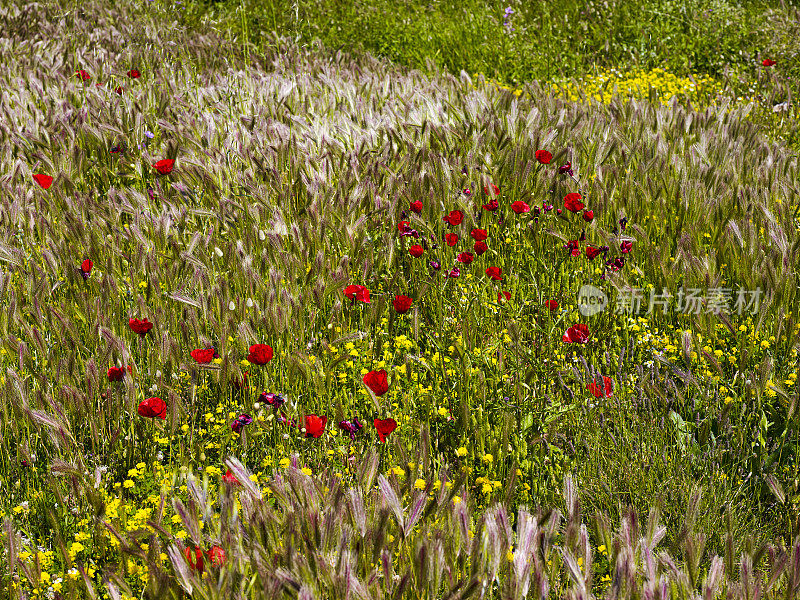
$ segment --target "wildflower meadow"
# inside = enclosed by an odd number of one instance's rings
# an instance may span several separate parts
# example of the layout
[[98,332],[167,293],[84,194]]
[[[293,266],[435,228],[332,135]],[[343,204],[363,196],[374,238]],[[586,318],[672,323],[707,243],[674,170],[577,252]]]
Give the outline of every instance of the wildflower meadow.
[[[572,72],[513,68],[512,42],[536,35],[529,11],[517,3],[497,5],[493,25],[504,53],[444,51],[422,69],[406,46],[335,47],[349,40],[352,9],[324,1],[317,16],[308,3],[152,0],[44,0],[0,5],[0,549],[0,599],[517,599],[790,599],[800,597],[800,361],[800,181],[791,43],[791,14],[786,7],[723,13],[750,29],[693,49],[692,58],[715,52],[713,60],[655,65],[668,40],[648,54],[627,53],[620,37],[612,47],[618,66],[589,70],[577,54],[564,57]],[[446,2],[418,6],[410,0],[396,8],[440,23]],[[556,64],[560,25],[549,29],[539,56]],[[359,19],[378,19],[388,8],[376,0],[353,7]]]

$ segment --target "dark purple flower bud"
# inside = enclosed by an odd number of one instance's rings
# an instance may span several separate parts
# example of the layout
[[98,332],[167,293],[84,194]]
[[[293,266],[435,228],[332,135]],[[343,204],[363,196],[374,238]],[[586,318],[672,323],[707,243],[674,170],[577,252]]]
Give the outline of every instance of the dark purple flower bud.
[[560,166],[558,170],[559,174],[566,174],[573,175],[573,171],[571,167],[571,162],[567,162],[567,163],[561,166]]
[[356,417],[352,421],[342,420],[338,425],[344,432],[348,434],[351,440],[355,440],[355,436],[363,427]]
[[620,228],[621,226],[621,231],[625,231],[626,226],[628,221],[627,217],[624,217],[619,220]]
[[448,277],[453,278],[458,278],[460,275],[460,270],[458,267],[454,267],[448,274]]
[[249,425],[253,421],[252,417],[248,414],[244,413],[238,417],[232,422],[231,427],[232,430],[237,433],[241,433],[244,426]]
[[285,397],[279,394],[263,391],[258,400],[262,403],[265,403],[269,405],[274,409],[278,409],[286,402]]

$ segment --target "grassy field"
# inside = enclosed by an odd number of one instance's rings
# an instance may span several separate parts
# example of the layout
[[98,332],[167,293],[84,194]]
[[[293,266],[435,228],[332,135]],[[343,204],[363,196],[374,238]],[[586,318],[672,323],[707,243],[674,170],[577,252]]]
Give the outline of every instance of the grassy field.
[[[309,4],[53,1],[0,8],[0,108],[0,407],[0,598],[717,598],[792,598],[800,594],[800,492],[798,391],[800,219],[791,7],[716,4],[693,7],[677,31],[671,19],[682,6],[665,2],[635,13],[662,43],[646,45],[632,33],[631,3],[586,5],[588,24],[555,61],[548,58],[572,32],[550,15],[505,8],[478,6],[463,20],[465,36],[482,30],[491,9],[507,49],[451,41],[454,4]],[[416,15],[387,50],[379,41],[406,14]],[[724,33],[695,35],[704,18]],[[607,51],[598,46],[607,25],[614,27]],[[579,6],[558,7],[567,22]],[[412,54],[423,29],[432,37]]]

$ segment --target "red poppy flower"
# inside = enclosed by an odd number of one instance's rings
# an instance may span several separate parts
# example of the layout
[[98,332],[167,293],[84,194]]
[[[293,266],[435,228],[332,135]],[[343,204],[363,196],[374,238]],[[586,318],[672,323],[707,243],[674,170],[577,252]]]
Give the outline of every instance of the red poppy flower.
[[138,406],[137,411],[139,415],[149,418],[157,418],[166,419],[166,404],[161,398],[155,397],[144,399]]
[[247,357],[247,361],[256,365],[266,365],[273,357],[273,350],[268,344],[256,344],[249,347],[249,353]]
[[486,275],[491,279],[497,281],[502,281],[503,277],[502,278],[501,268],[495,267],[488,267],[486,270]]
[[202,574],[204,570],[203,552],[199,547],[195,546],[194,550],[185,547],[184,553],[191,569],[197,571]]
[[130,78],[134,79],[138,79],[140,77],[140,73],[137,69],[132,69],[127,72],[127,74]]
[[53,177],[43,174],[34,174],[33,179],[44,189],[49,189],[54,181]]
[[573,173],[571,166],[571,162],[568,161],[568,162],[563,165],[559,167],[558,172],[559,170],[559,174],[568,174],[572,175]]
[[530,210],[530,206],[526,203],[522,201],[516,201],[510,205],[514,212],[518,214],[524,213],[528,213]]
[[166,175],[173,171],[175,161],[171,159],[164,159],[157,162],[152,165],[161,175]]
[[424,251],[423,247],[420,245],[414,245],[409,248],[409,254],[413,257],[417,258],[421,256],[423,256],[422,255]]
[[542,164],[549,164],[552,159],[552,154],[545,150],[538,150],[535,154],[537,161]]
[[488,248],[487,244],[483,241],[476,241],[473,247],[475,254],[479,256],[486,252]]
[[587,258],[592,259],[596,258],[597,256],[601,254],[601,250],[592,246],[587,246],[586,250],[585,251]]
[[219,567],[225,562],[226,556],[224,551],[219,545],[214,545],[207,553],[207,557],[211,562],[213,567]]
[[545,302],[544,306],[548,308],[550,312],[553,312],[558,309],[559,303],[555,300],[552,299]]
[[79,78],[80,79],[85,82],[91,80],[91,78],[90,74],[86,71],[82,69],[81,69],[77,71],[76,70],[75,77]]
[[409,229],[411,224],[407,221],[402,221],[398,223],[397,227],[398,231],[402,233]]
[[413,302],[413,299],[407,296],[403,295],[396,295],[394,299],[393,304],[394,308],[397,313],[402,314],[406,313],[410,308]]
[[231,485],[241,485],[235,475],[228,469],[222,478],[224,483]]
[[589,336],[588,326],[584,324],[577,324],[567,329],[562,338],[562,342],[573,343],[587,343]]
[[305,415],[305,421],[306,437],[318,438],[322,436],[326,426],[327,420],[326,416],[321,417],[314,414]]
[[146,335],[152,328],[153,324],[149,322],[147,318],[142,320],[131,318],[129,321],[129,326],[131,330],[138,334],[142,336]]
[[474,229],[470,232],[470,236],[477,242],[486,240],[488,237],[486,230],[482,229]]
[[[494,184],[491,185],[493,191],[495,195],[499,195],[500,193],[500,188]],[[484,186],[483,190],[485,194],[489,195],[489,189],[485,186]]]
[[197,363],[204,364],[210,363],[213,360],[215,352],[213,348],[208,348],[204,349],[196,349],[191,351],[190,355]]
[[632,249],[632,241],[628,240],[623,240],[620,247],[622,253],[630,253]]
[[463,252],[458,254],[457,258],[458,262],[460,262],[467,265],[474,261],[474,254],[467,252]]
[[583,209],[585,205],[580,201],[582,197],[580,193],[570,193],[565,196],[564,201],[564,206],[573,213],[577,213]]
[[762,61],[762,65],[765,67],[770,67],[775,65],[776,63],[774,60],[770,59],[765,59]]
[[458,235],[454,233],[449,233],[444,236],[445,242],[446,242],[448,246],[452,247],[456,245],[459,239]]
[[420,214],[423,208],[423,204],[422,201],[415,201],[410,203],[410,210],[416,214]]
[[496,211],[499,207],[499,203],[496,199],[492,199],[491,201],[486,204],[482,205],[482,209],[492,212]]
[[443,221],[452,226],[456,226],[461,224],[463,220],[463,215],[462,211],[458,210],[452,210],[447,216],[443,217]]
[[348,285],[344,290],[344,295],[348,298],[355,301],[356,300],[361,301],[365,303],[370,303],[370,295],[369,291],[365,286],[357,285]]
[[85,259],[81,264],[80,270],[84,280],[87,280],[90,275],[91,271],[93,267],[93,262],[89,259]]
[[594,218],[594,214],[592,210],[585,210],[582,215],[583,220],[587,222],[591,222]]
[[502,291],[498,293],[497,299],[498,303],[504,303],[510,301],[511,297],[511,293],[507,291]]
[[118,95],[122,95],[124,90],[124,88],[120,86],[118,86],[115,90],[115,91]]
[[613,394],[613,382],[610,377],[603,376],[603,385],[598,385],[596,380],[587,386],[587,388],[596,398],[609,397]]
[[126,369],[118,367],[110,367],[107,372],[107,377],[110,382],[118,382],[123,380],[125,375]]
[[388,382],[387,373],[383,368],[379,371],[371,371],[364,375],[363,382],[375,395],[380,397],[388,391]]
[[378,433],[381,442],[385,442],[387,436],[393,432],[397,427],[397,422],[391,418],[386,419],[374,419],[374,425]]

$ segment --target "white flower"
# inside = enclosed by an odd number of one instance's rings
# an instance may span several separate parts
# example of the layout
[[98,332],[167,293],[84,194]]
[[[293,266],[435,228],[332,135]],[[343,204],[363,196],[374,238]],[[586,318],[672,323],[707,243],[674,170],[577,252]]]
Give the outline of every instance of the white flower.
[[246,302],[246,304],[248,308],[252,308],[254,305],[253,300],[250,298],[248,298]]
[[264,231],[263,230],[259,230],[258,235],[260,241],[264,241],[266,237],[266,235]]
[[233,311],[234,309],[235,311],[236,306],[233,300],[229,304],[229,310]]
[[223,256],[223,252],[219,247],[215,247],[214,251],[215,253],[218,257],[222,257]]

